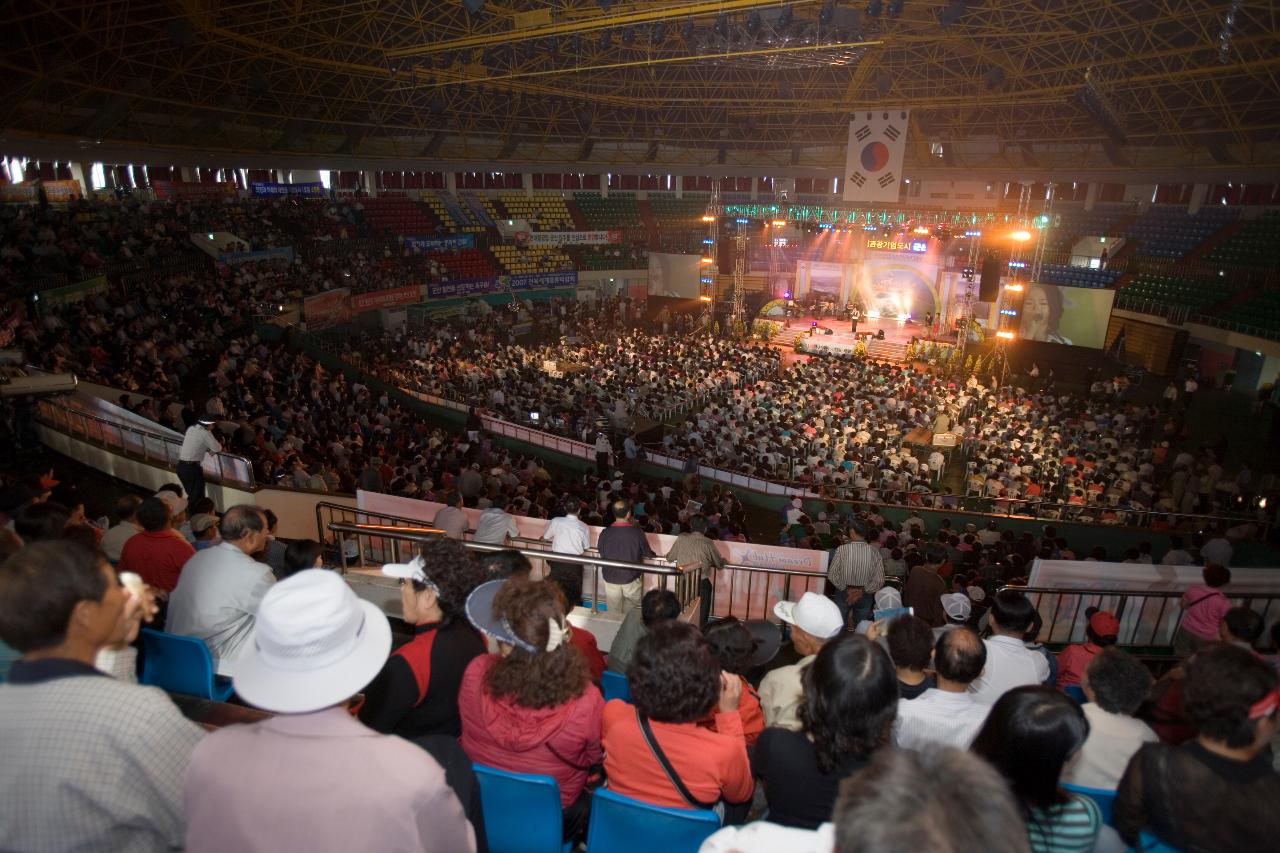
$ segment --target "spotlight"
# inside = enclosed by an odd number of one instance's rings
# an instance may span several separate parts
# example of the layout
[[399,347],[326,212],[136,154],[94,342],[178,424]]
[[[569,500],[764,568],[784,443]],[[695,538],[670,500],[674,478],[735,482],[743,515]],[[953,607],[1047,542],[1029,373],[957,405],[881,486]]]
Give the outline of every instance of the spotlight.
[[1031,240],[1032,236],[1030,232],[1026,230],[1020,230],[1013,232],[1009,235],[1011,239],[1017,242],[1026,242]]
[[1005,340],[1010,341],[1015,338],[1015,333],[1010,330],[1002,330],[996,332],[996,337]]

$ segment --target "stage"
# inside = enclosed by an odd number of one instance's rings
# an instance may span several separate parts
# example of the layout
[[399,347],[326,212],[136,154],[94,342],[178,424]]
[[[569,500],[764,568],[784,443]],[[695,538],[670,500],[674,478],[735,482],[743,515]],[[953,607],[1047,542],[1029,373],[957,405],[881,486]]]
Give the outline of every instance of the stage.
[[830,317],[805,316],[793,318],[788,323],[778,318],[768,318],[784,324],[775,339],[780,343],[795,343],[797,351],[813,354],[849,354],[854,352],[859,339],[864,340],[870,357],[893,361],[904,362],[906,349],[912,338],[919,340],[937,340],[954,344],[955,335],[931,337],[928,329],[923,323],[875,318],[865,318],[859,322],[857,334],[853,334],[850,320]]

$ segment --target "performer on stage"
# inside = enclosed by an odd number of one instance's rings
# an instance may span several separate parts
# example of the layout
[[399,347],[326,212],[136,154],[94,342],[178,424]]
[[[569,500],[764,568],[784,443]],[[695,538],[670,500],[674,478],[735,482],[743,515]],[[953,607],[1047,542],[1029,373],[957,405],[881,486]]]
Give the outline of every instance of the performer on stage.
[[851,327],[851,331],[855,336],[858,330],[858,326],[861,316],[861,312],[856,305],[850,310]]

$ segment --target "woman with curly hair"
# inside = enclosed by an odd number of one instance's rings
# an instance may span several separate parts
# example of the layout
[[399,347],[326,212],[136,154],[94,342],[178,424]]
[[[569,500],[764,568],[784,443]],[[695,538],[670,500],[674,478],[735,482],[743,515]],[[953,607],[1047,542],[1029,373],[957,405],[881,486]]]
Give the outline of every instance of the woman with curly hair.
[[895,665],[879,645],[858,634],[844,634],[826,643],[802,676],[803,696],[799,710],[802,732],[773,727],[765,729],[757,743],[752,764],[753,773],[763,781],[771,823],[813,829],[830,819],[841,781],[867,764],[875,750],[888,743],[899,696]]
[[414,629],[414,638],[393,652],[376,679],[366,688],[366,699],[359,713],[360,720],[374,730],[415,740],[431,735],[447,735],[455,738],[462,732],[458,708],[458,693],[463,674],[471,660],[485,652],[484,643],[466,623],[463,609],[468,596],[486,577],[484,569],[474,555],[455,540],[444,538],[420,543],[417,556],[409,563],[384,565],[382,574],[400,579],[402,619]]
[[[610,789],[626,797],[665,807],[710,809],[720,804],[735,805],[749,801],[754,789],[738,707],[743,683],[738,676],[722,672],[704,637],[694,626],[676,620],[653,625],[638,643],[627,673],[635,705],[613,699],[605,705],[603,719],[604,762]],[[704,728],[698,723],[715,708],[715,731]]]
[[590,769],[601,761],[601,729],[602,695],[592,683],[586,662],[570,640],[562,592],[554,583],[516,578],[490,581],[478,588],[467,601],[467,616],[477,629],[497,642],[498,652],[474,658],[464,674],[458,700],[462,723],[461,745],[473,762],[513,772],[551,775],[558,783],[562,806],[564,839],[573,839],[585,829],[590,795],[585,787]]

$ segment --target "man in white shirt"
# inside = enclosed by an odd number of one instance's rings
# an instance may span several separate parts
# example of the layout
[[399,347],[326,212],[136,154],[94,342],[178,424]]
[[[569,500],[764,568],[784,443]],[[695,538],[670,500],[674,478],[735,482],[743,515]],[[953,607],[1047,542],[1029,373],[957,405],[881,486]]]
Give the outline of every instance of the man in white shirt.
[[254,644],[252,640],[258,605],[276,580],[267,564],[256,562],[251,555],[264,549],[268,539],[268,525],[264,513],[254,505],[238,505],[228,510],[221,523],[222,543],[197,553],[187,561],[169,600],[166,629],[173,634],[198,637],[208,646],[218,672],[225,675],[233,674],[237,659]]
[[1088,736],[1077,758],[1065,767],[1062,778],[1063,783],[1111,791],[1116,790],[1132,756],[1146,743],[1158,742],[1158,736],[1148,725],[1133,716],[1146,697],[1152,683],[1152,677],[1145,667],[1128,653],[1109,647],[1093,658],[1087,666],[1082,679],[1082,687],[1088,702],[1082,707],[1090,726]]
[[120,522],[108,529],[103,535],[99,547],[113,565],[119,562],[124,544],[136,534],[142,532],[142,528],[136,521],[136,512],[141,500],[137,495],[128,494],[120,497],[117,502],[115,512]]
[[992,636],[984,641],[987,651],[987,662],[983,674],[970,685],[969,689],[976,700],[988,705],[994,704],[1005,692],[1017,686],[1044,683],[1049,675],[1049,662],[1043,654],[1026,646],[1023,638],[1034,622],[1036,615],[1035,608],[1025,594],[1015,589],[1005,589],[993,596],[989,619]]
[[814,660],[817,654],[828,641],[840,634],[844,627],[844,620],[835,603],[824,596],[807,591],[798,602],[779,601],[774,608],[774,615],[791,626],[791,643],[801,658],[795,665],[780,667],[769,672],[762,680],[759,690],[759,699],[767,726],[778,726],[795,731],[802,729],[797,710],[803,694],[801,681],[802,673]]
[[506,497],[498,496],[493,499],[493,505],[482,512],[477,522],[473,541],[499,545],[505,545],[509,538],[518,537],[520,532],[516,521],[506,510]]
[[206,454],[221,452],[222,447],[213,434],[211,429],[216,423],[216,418],[210,415],[201,417],[186,430],[179,453],[179,461],[176,467],[178,477],[187,493],[188,502],[193,502],[205,497],[205,483],[202,464]]
[[[569,499],[563,507],[564,514],[551,519],[543,532],[542,539],[551,543],[551,550],[562,554],[581,555],[590,545],[589,527],[578,518],[580,507],[577,499]],[[574,584],[582,583],[583,569],[582,564],[547,560],[548,574],[553,578],[563,576]]]
[[967,749],[986,718],[990,706],[978,702],[968,690],[969,685],[981,675],[987,659],[986,647],[975,631],[967,627],[956,627],[943,633],[936,641],[933,655],[938,687],[928,689],[914,700],[900,700],[893,732],[894,743],[900,747],[919,749],[932,745],[944,745]]

